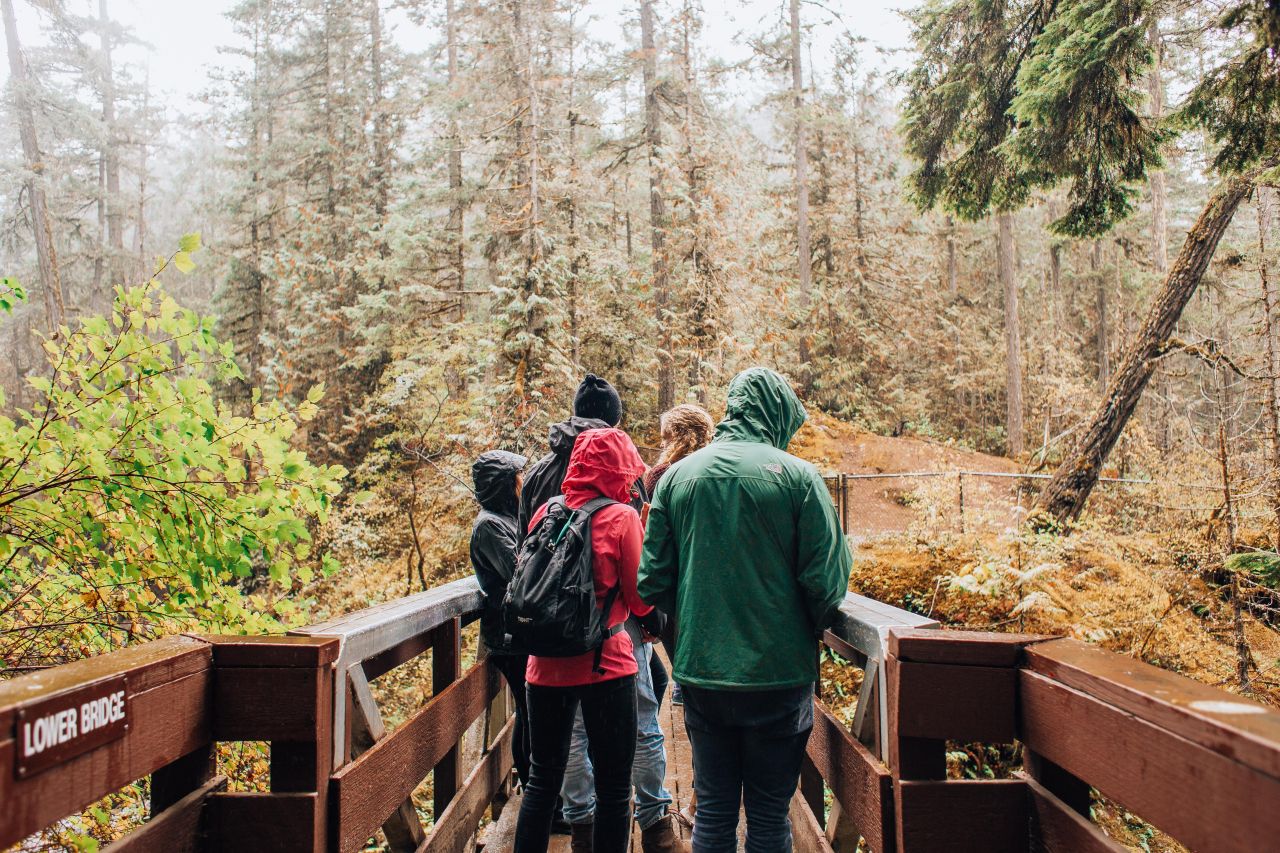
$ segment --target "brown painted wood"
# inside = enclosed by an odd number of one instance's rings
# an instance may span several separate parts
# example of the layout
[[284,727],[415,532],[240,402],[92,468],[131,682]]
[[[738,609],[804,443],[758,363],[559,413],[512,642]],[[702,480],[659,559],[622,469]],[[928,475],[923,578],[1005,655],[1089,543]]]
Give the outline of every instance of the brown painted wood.
[[1217,753],[1230,757],[1259,771],[1280,779],[1280,712],[1251,701],[1136,660],[1073,640],[1059,640],[1037,646],[1026,655],[1029,668],[1058,682],[1124,710]]
[[823,639],[824,644],[834,652],[844,659],[861,668],[865,665],[867,656],[851,644],[833,632],[829,630],[824,632]]
[[902,853],[1029,853],[1027,793],[1025,781],[1019,780],[990,780],[983,781],[901,781],[896,788],[898,823],[898,850]]
[[467,778],[449,806],[438,818],[429,837],[420,844],[417,853],[464,853],[470,840],[474,836],[480,820],[492,800],[510,774],[513,764],[511,746],[515,721],[510,719],[484,756]]
[[1062,685],[1038,673],[1024,670],[1021,674],[1020,738],[1029,748],[1082,779],[1192,849],[1229,853],[1243,853],[1271,849],[1280,835],[1280,781],[1263,773],[1084,693]]
[[[386,736],[384,725],[361,664],[354,664],[347,670],[348,688],[348,712],[347,719],[350,731],[349,754],[353,757],[360,755]],[[411,797],[407,798],[389,817],[381,826],[389,848],[394,851],[416,851],[425,838],[425,833]]]
[[1092,801],[1091,786],[1087,783],[1024,745],[1023,752],[1023,767],[1027,775],[1041,786],[1079,814],[1087,818],[1090,814]]
[[1023,648],[1052,638],[1046,635],[1017,634],[971,631],[924,629],[892,629],[889,635],[889,652],[902,661],[997,667],[1014,667],[1020,665]]
[[894,821],[892,780],[887,770],[866,747],[856,740],[819,700],[814,703],[814,727],[807,746],[807,755],[838,801],[875,853],[889,853],[893,847]]
[[900,707],[899,686],[901,665],[895,656],[890,655],[886,660],[886,682],[885,686],[889,717],[888,724],[889,742],[886,746],[889,767],[895,779],[941,780],[946,778],[945,739],[909,737],[900,731]]
[[825,827],[825,799],[824,780],[810,758],[806,755],[802,760],[798,789],[806,804],[821,828]]
[[[11,723],[0,745],[0,845],[13,844],[24,837],[175,760],[211,742],[211,730],[208,703],[212,678],[208,666],[208,648],[204,645],[193,654],[184,649],[179,658],[144,656],[139,683],[150,684],[150,689],[132,695],[131,710],[134,722],[126,736],[21,782],[13,774],[15,744]],[[166,676],[197,670],[174,681],[157,683],[157,669]],[[66,684],[60,675],[56,682]]]
[[269,851],[273,853],[309,853],[323,849],[323,836],[316,838],[315,831],[320,804],[316,793],[218,793],[210,796],[206,805],[207,849],[215,851]]
[[796,853],[834,853],[832,847],[819,824],[818,819],[801,794],[798,791],[791,801],[789,809],[793,839],[793,847]]
[[150,820],[140,828],[108,846],[106,850],[110,853],[199,853],[205,849],[202,822],[206,801],[211,794],[225,789],[228,780],[223,776],[218,776],[208,781],[162,811],[154,812]]
[[898,667],[898,708],[896,719],[898,736],[905,737],[1006,743],[1015,740],[1016,670],[1011,668],[903,662]]
[[410,637],[382,652],[369,658],[363,662],[367,680],[372,681],[402,664],[430,650],[434,634],[429,631],[422,634]]
[[122,674],[129,679],[130,694],[135,695],[209,668],[211,664],[211,653],[208,644],[189,637],[171,637],[43,670],[0,682],[0,734],[10,738],[14,715],[18,707],[36,702],[53,695]]
[[[461,677],[460,619],[455,616],[431,632],[432,646],[432,672],[433,696],[438,696]],[[433,771],[433,814],[438,816],[444,813],[462,783],[462,770],[460,760],[461,742],[441,757]]]
[[498,691],[501,681],[498,672],[485,661],[470,669],[466,675],[432,700],[390,735],[332,776],[330,787],[330,807],[334,814],[337,850],[344,851],[358,849],[440,761],[456,744],[471,722],[479,716]]
[[1078,812],[1033,779],[1027,779],[1032,853],[1126,853],[1127,848],[1109,838],[1085,816]]
[[218,741],[266,740],[273,741],[305,741],[314,739],[320,704],[332,704],[333,696],[320,693],[320,670],[316,668],[256,667],[233,667],[218,670],[214,685],[214,733]]
[[151,776],[151,813],[154,815],[166,809],[209,781],[214,776],[214,749],[212,744],[208,744],[154,771]]
[[213,649],[215,664],[220,667],[273,666],[315,667],[335,662],[341,645],[336,639],[273,635],[247,636],[232,636],[189,634],[188,636],[209,643]]

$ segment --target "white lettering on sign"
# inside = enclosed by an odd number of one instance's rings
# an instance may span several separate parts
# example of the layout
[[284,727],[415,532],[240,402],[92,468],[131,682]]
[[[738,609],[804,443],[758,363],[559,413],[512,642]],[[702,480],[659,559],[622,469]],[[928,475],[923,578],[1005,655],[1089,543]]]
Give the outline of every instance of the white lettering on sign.
[[23,778],[122,737],[129,728],[128,715],[129,702],[126,678],[121,676],[54,695],[18,709],[16,763],[15,768],[18,778]]

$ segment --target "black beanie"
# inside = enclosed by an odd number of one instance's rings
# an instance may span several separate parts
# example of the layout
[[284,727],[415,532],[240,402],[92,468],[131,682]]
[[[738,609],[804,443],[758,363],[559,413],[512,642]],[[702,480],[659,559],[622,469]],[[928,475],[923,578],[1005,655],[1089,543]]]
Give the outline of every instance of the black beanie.
[[574,400],[574,416],[603,420],[612,427],[617,425],[621,418],[621,402],[619,394],[609,382],[592,374],[588,374],[577,389]]

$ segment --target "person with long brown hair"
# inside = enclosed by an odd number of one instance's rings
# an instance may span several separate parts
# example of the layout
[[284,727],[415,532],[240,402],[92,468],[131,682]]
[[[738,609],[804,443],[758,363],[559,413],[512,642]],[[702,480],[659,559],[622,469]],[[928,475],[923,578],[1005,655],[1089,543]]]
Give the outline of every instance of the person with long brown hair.
[[651,496],[658,482],[672,465],[710,443],[714,433],[714,422],[706,410],[694,404],[680,404],[660,415],[661,452],[658,462],[644,476],[645,492]]

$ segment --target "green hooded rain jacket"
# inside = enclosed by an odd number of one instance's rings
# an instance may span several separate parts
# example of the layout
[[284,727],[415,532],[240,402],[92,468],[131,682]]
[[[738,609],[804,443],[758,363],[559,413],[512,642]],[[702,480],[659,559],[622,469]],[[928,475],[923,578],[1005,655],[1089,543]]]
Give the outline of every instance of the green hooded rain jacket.
[[826,486],[814,467],[784,451],[807,415],[786,380],[771,370],[753,367],[736,376],[729,387],[726,415],[709,446],[676,463],[659,482],[648,519],[638,585],[642,599],[676,617],[675,679],[682,683],[714,689],[783,689],[817,681],[819,632],[831,624],[848,586],[852,560]]

